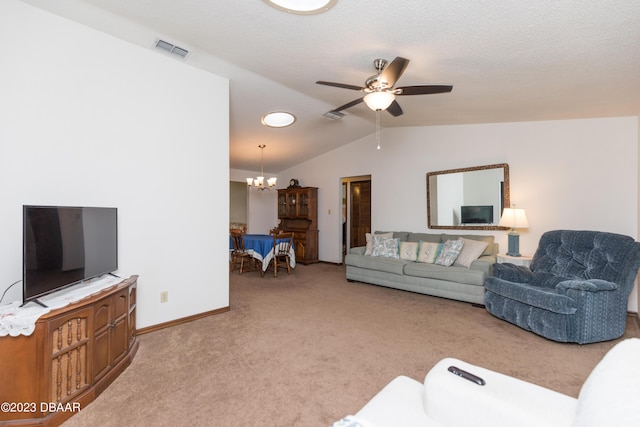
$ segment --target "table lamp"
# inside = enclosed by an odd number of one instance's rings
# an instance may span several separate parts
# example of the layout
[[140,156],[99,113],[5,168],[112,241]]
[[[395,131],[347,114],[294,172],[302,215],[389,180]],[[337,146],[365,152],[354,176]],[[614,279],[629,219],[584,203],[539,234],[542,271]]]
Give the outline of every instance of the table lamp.
[[519,248],[519,235],[516,229],[521,228],[528,228],[529,226],[524,209],[516,209],[515,206],[511,208],[505,208],[498,225],[502,227],[510,227],[511,229],[508,235],[508,250],[507,255],[516,257],[520,257]]

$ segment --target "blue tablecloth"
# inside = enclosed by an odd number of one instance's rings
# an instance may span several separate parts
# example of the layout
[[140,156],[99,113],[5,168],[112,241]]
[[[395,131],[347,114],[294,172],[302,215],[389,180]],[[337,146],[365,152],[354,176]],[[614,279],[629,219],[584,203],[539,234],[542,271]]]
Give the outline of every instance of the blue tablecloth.
[[[244,234],[244,240],[245,250],[251,252],[254,258],[262,262],[262,271],[265,272],[273,256],[273,235],[255,234]],[[290,266],[295,269],[295,251],[292,243],[290,254]],[[278,239],[278,243],[284,241],[284,239]],[[232,248],[231,241],[230,239],[230,248]]]

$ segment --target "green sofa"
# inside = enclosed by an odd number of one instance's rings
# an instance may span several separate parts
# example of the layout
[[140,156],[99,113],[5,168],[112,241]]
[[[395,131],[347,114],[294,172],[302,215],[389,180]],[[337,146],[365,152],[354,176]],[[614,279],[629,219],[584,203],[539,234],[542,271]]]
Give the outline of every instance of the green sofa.
[[[498,251],[498,244],[494,242],[494,236],[486,235],[466,235],[438,233],[439,234],[403,232],[393,232],[393,238],[397,239],[402,242],[421,242],[444,243],[448,240],[456,240],[460,237],[489,243],[481,256],[473,261],[469,267],[454,264],[449,266],[391,258],[365,255],[366,247],[353,247],[345,257],[346,271],[346,279],[351,282],[356,281],[457,300],[476,304],[484,305],[485,292],[484,283],[487,277],[491,275]],[[384,232],[375,232],[379,234]]]

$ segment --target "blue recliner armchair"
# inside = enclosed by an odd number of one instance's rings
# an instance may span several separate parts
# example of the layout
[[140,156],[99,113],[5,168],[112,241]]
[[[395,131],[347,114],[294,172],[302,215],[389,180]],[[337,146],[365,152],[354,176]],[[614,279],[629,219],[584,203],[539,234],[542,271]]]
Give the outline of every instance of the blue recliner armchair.
[[493,276],[488,277],[485,283],[485,307],[492,315],[549,339],[560,342],[590,343],[615,339],[623,335],[626,325],[628,299],[640,266],[640,244],[631,237],[607,232],[566,230],[558,230],[545,233],[541,238],[530,268],[508,264],[494,264]]

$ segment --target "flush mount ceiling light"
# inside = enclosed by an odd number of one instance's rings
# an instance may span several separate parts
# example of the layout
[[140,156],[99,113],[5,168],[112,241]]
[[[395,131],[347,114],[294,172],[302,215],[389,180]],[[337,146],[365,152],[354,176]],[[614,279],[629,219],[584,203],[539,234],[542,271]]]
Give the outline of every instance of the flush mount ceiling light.
[[261,123],[266,126],[278,128],[290,126],[295,122],[296,118],[293,114],[286,112],[272,112],[265,115],[261,117]]
[[338,0],[264,0],[266,3],[275,8],[289,13],[305,15],[310,14],[314,14],[326,12],[336,4]]

